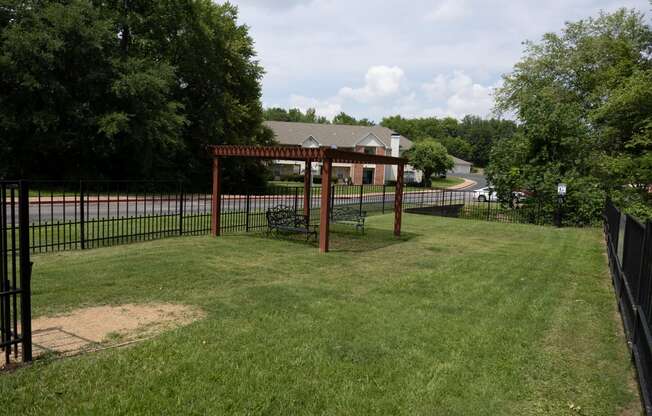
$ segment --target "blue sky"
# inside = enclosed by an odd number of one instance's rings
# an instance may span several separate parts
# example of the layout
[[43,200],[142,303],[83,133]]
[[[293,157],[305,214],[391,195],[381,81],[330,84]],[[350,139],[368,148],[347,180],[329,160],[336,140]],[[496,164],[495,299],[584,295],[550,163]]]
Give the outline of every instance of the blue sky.
[[384,116],[399,114],[410,117],[431,116],[447,116],[460,117],[469,113],[487,116],[493,106],[492,91],[500,83],[501,74],[508,73],[521,56],[524,40],[539,40],[544,32],[561,30],[565,22],[597,15],[600,10],[611,11],[621,7],[635,8],[646,13],[649,22],[651,13],[649,0],[525,0],[519,1],[489,0],[232,0],[240,9],[240,22],[249,26],[260,60],[266,71],[263,81],[263,102],[265,106],[316,108],[319,114],[331,117],[340,111],[378,121]]

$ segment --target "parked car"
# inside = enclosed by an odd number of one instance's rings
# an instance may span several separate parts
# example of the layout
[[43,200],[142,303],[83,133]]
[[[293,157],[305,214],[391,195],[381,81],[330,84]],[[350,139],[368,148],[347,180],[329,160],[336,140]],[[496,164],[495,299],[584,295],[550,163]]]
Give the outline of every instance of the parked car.
[[492,188],[488,187],[483,187],[485,188],[481,188],[474,191],[474,199],[478,201],[479,202],[493,201],[497,201],[498,199],[496,192]]

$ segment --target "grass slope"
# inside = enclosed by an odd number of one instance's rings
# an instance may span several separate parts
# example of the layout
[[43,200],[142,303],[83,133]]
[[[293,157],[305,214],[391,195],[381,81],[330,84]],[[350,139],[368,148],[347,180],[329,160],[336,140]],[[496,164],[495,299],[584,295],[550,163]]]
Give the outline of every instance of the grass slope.
[[[392,216],[370,217],[368,233],[363,237],[339,227],[333,235],[333,252],[323,256],[312,246],[286,239],[265,239],[257,236],[187,237],[87,251],[36,256],[33,279],[35,316],[91,305],[136,302],[179,302],[203,307],[208,318],[134,346],[54,361],[42,361],[13,373],[0,375],[0,407],[8,414],[235,414],[570,415],[612,415],[638,408],[626,348],[620,334],[599,231],[501,224],[411,215],[404,215],[404,237],[398,241],[391,236]],[[582,411],[570,410],[571,403]]]

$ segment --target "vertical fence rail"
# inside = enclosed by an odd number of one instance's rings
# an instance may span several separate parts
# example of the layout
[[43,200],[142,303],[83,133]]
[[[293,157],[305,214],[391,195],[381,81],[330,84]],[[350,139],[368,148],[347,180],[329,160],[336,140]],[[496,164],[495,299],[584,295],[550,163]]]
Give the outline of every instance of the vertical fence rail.
[[[649,325],[652,319],[652,224],[649,220],[643,224],[633,217],[622,213],[608,200],[604,212],[604,231],[611,274],[615,293],[630,351],[635,365],[643,406],[647,415],[652,415],[652,332]],[[624,218],[624,230],[620,228]],[[622,252],[618,249],[622,242]]]
[[31,273],[30,250],[30,238],[28,202],[29,189],[25,181],[0,181],[0,349],[6,366],[17,360],[32,361],[31,322],[31,292],[30,283]]

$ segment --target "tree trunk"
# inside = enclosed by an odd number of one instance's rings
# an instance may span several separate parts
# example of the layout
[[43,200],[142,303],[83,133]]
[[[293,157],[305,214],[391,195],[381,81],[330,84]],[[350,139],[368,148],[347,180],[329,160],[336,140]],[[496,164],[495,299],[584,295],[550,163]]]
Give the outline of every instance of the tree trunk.
[[422,181],[421,180],[422,187],[427,188],[429,188],[431,185],[431,177],[433,173],[433,171],[427,170],[423,172]]

